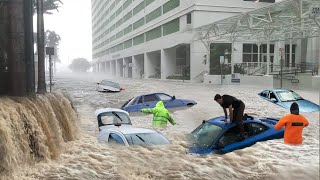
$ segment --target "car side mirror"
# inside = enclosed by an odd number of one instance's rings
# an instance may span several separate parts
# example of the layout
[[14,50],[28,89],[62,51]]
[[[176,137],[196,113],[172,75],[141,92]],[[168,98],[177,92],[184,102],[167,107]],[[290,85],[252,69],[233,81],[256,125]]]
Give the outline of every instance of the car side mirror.
[[274,98],[269,99],[274,103],[278,101]]
[[173,95],[172,100],[175,100],[177,98],[174,96]]

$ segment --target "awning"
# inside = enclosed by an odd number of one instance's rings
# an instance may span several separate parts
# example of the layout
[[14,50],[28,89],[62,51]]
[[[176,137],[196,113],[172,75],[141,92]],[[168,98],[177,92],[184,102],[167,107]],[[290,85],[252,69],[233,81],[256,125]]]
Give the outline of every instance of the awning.
[[200,40],[206,40],[208,41],[213,40],[226,39],[232,42],[235,41],[251,41],[253,40],[262,42],[265,41],[282,41],[305,38],[319,37],[320,21],[320,0],[286,0],[281,2],[272,4],[262,8],[251,11],[238,15],[200,27],[196,29],[200,35]]

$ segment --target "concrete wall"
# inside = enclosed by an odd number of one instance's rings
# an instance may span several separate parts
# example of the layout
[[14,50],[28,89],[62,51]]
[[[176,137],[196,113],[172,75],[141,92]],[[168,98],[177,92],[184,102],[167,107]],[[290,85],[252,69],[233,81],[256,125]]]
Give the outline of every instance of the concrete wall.
[[208,70],[208,65],[209,65],[208,61],[207,64],[203,64],[204,56],[207,55],[207,50],[204,44],[200,41],[194,41],[190,46],[190,65],[191,69],[190,72],[191,80],[192,80],[198,76],[199,74],[205,70]]
[[207,84],[221,85],[221,76],[219,75],[204,75],[204,83]]
[[240,76],[240,84],[242,85],[246,85],[261,86],[265,88],[273,88],[273,76],[251,76],[244,75]]

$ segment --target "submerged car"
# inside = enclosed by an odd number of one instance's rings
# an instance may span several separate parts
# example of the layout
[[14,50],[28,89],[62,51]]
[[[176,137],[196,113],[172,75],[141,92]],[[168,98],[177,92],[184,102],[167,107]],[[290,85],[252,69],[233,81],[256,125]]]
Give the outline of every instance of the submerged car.
[[170,142],[161,134],[153,130],[141,128],[136,128],[132,127],[132,124],[128,112],[119,109],[108,108],[104,109],[100,109],[95,112],[96,117],[97,116],[99,132],[98,137],[99,142],[106,143],[111,143],[122,144],[127,146],[132,145],[161,145],[170,144]]
[[123,87],[122,89],[118,83],[106,80],[102,80],[102,81],[97,83],[97,87],[96,90],[100,92],[121,92],[119,91],[124,90]]
[[263,118],[261,119],[248,116],[245,117],[243,123],[244,123],[245,135],[248,137],[243,140],[240,137],[240,132],[239,128],[236,123],[228,123],[224,121],[225,116],[221,116],[204,122],[192,132],[190,136],[190,146],[189,153],[196,154],[204,155],[213,153],[220,154],[227,153],[235,150],[240,149],[251,146],[257,142],[275,139],[279,139],[284,137],[284,128],[278,131],[275,130],[274,127],[279,120],[274,118]]
[[282,89],[274,89],[272,90],[265,90],[258,94],[262,98],[287,109],[290,109],[291,104],[294,102],[296,102],[299,106],[300,113],[301,112],[313,112],[320,111],[320,106],[310,101],[303,98],[292,90]]
[[164,104],[166,108],[186,107],[190,107],[195,105],[197,104],[196,102],[192,100],[180,99],[176,99],[176,97],[175,96],[171,96],[167,94],[163,93],[154,93],[152,94],[142,95],[131,99],[126,102],[121,108],[122,109],[129,112],[140,112],[141,109],[146,108],[153,108],[155,107],[157,102],[161,100]]

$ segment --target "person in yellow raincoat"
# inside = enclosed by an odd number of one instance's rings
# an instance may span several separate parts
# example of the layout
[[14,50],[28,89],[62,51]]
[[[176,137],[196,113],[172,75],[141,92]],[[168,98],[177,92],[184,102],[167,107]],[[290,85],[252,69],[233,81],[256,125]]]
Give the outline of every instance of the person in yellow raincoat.
[[163,128],[167,127],[167,123],[168,121],[173,125],[177,124],[176,123],[174,119],[171,116],[169,112],[165,107],[163,102],[161,101],[159,101],[156,105],[156,107],[152,108],[145,108],[140,111],[144,113],[152,114],[154,115],[153,117],[153,121],[152,126],[154,127],[158,127]]

